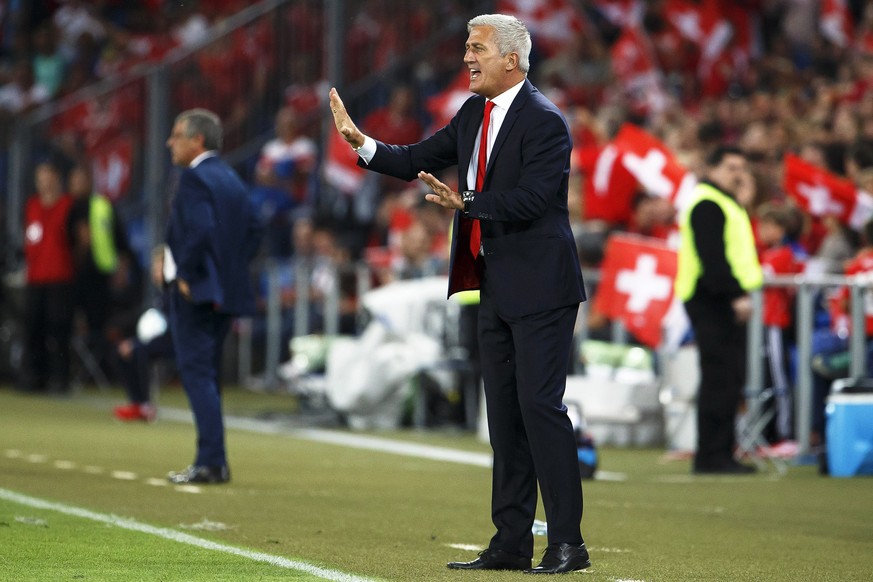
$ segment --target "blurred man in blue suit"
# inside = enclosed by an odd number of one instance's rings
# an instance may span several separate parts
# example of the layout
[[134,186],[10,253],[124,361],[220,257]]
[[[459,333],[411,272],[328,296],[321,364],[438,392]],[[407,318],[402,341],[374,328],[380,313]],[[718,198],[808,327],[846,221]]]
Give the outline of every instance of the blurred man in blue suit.
[[[425,199],[455,211],[448,293],[480,288],[478,332],[490,438],[493,451],[492,520],[497,530],[487,549],[473,561],[448,563],[451,569],[522,570],[534,574],[557,574],[590,567],[589,555],[581,534],[582,492],[574,431],[563,400],[577,310],[586,296],[568,213],[568,182],[572,144],[568,124],[559,110],[527,80],[531,39],[524,25],[513,16],[481,15],[469,21],[464,63],[469,70],[471,96],[446,126],[419,143],[407,146],[385,144],[363,134],[350,118],[336,90],[331,90],[330,101],[337,130],[362,158],[359,164],[371,170],[410,180],[418,177],[431,191]],[[536,511],[538,483],[548,522],[548,546],[540,564],[532,568],[533,537],[531,529]],[[435,178],[434,173],[457,165],[460,193]]]
[[197,431],[197,452],[194,463],[183,471],[170,473],[167,478],[174,484],[228,482],[230,477],[226,454],[219,381],[222,347],[233,317],[254,312],[254,297],[249,278],[249,263],[257,252],[263,230],[247,195],[247,189],[236,173],[219,156],[222,139],[221,120],[213,113],[203,109],[191,109],[177,116],[168,143],[174,165],[183,168],[172,203],[165,245],[156,250],[152,272],[160,284],[169,286],[169,317],[178,369],[193,412]]

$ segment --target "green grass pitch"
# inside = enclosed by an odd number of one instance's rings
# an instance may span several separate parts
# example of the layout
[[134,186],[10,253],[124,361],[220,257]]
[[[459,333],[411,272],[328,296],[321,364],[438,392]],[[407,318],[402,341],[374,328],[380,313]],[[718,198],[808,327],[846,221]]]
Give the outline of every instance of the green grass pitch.
[[[121,398],[91,391],[66,399],[28,396],[0,388],[0,494],[0,534],[0,580],[274,580],[365,579],[403,581],[494,581],[527,579],[519,573],[449,571],[446,561],[472,558],[494,533],[489,518],[490,471],[484,467],[317,442],[292,432],[268,434],[230,428],[228,442],[233,481],[225,486],[201,487],[197,492],[174,488],[162,480],[168,470],[183,468],[193,458],[194,430],[190,423],[165,420],[152,424],[122,424],[111,420],[110,410]],[[783,478],[771,472],[747,477],[691,477],[688,462],[663,462],[661,450],[600,449],[601,469],[626,475],[626,480],[585,482],[583,532],[591,552],[592,568],[571,578],[598,581],[725,580],[844,581],[873,579],[873,479],[836,479],[819,476],[814,467],[792,467]],[[378,437],[487,454],[488,446],[465,433],[399,431]],[[230,414],[252,416],[293,408],[291,398],[229,390],[225,406]],[[130,520],[171,536],[158,535],[16,501],[15,494],[112,519]],[[184,397],[172,388],[162,395],[161,404],[184,410]],[[239,550],[241,554],[190,545],[185,536]],[[252,558],[261,555],[275,556],[284,566]],[[536,558],[545,546],[545,537],[537,536]]]

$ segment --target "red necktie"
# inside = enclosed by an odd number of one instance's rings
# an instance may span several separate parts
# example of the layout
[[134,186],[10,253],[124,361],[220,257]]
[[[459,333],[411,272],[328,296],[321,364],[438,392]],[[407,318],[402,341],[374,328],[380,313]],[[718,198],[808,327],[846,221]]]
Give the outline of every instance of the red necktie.
[[[494,106],[494,101],[486,100],[483,119],[477,165],[475,192],[481,192],[484,184],[487,162],[488,131],[490,123],[491,112]],[[470,248],[474,257],[478,257],[481,244],[481,235],[479,219],[472,219],[470,235]]]

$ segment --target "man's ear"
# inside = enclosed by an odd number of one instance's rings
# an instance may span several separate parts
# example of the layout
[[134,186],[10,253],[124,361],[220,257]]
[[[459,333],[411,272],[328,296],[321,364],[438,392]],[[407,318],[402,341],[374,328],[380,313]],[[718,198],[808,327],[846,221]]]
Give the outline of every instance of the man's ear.
[[506,68],[507,71],[510,71],[518,66],[518,55],[515,53],[509,53]]

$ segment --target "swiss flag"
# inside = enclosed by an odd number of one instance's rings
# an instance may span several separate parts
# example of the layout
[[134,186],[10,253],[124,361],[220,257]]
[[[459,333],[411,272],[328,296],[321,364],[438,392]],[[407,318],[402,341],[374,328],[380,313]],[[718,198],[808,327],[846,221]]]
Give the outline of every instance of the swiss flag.
[[700,5],[690,0],[668,0],[665,7],[665,16],[668,21],[679,33],[683,37],[688,39],[698,45],[703,44],[704,34],[702,27],[701,18],[702,18]]
[[673,289],[677,266],[677,253],[660,240],[621,234],[614,234],[608,239],[601,268],[602,278],[595,297],[594,309],[609,317],[621,320],[629,331],[642,342],[651,347],[656,347],[661,343],[663,323],[673,301]]
[[848,219],[847,224],[856,231],[861,231],[868,221],[873,220],[873,195],[863,190],[856,191],[856,199]]
[[363,182],[365,170],[357,165],[358,155],[343,138],[338,131],[330,131],[328,140],[324,170],[324,178],[328,183],[347,194],[353,194],[359,190]]
[[588,220],[601,220],[614,224],[625,224],[630,218],[632,201],[637,189],[637,183],[633,176],[622,166],[620,159],[621,153],[616,145],[610,143],[603,147],[592,146],[574,152],[574,157],[585,176],[583,207],[584,218]]
[[595,9],[607,20],[612,24],[619,28],[632,27],[636,27],[642,22],[642,18],[645,11],[645,3],[640,0],[595,0],[593,3]]
[[612,143],[621,151],[621,165],[638,183],[646,192],[654,196],[671,200],[677,209],[681,210],[687,202],[696,182],[695,176],[680,164],[671,150],[654,136],[637,126],[629,123],[624,123]]
[[629,219],[634,195],[641,190],[653,196],[669,199],[679,211],[687,203],[697,181],[695,176],[680,164],[671,150],[655,137],[637,126],[627,123],[620,128],[613,140],[594,154],[590,148],[576,157],[579,166],[585,175],[584,210],[586,219],[598,219],[613,223],[624,223]]
[[857,201],[857,189],[850,180],[836,176],[827,171],[808,162],[793,154],[787,154],[784,159],[784,169],[783,188],[805,211],[814,216],[835,216],[848,225]]
[[702,34],[700,38],[700,57],[698,65],[698,76],[700,80],[702,93],[706,96],[715,96],[723,94],[726,90],[735,72],[735,66],[730,50],[731,41],[735,34],[734,28],[724,14],[720,3],[715,0],[704,0],[701,7],[700,20],[700,26]]
[[580,11],[571,0],[499,0],[496,12],[515,16],[526,25],[531,35],[533,41],[546,55],[553,55],[569,45],[585,30],[585,21]]
[[426,108],[432,117],[431,128],[432,133],[448,124],[466,100],[474,94],[469,91],[470,73],[468,69],[464,68],[458,74],[447,88],[427,99]]
[[670,102],[664,86],[663,76],[654,59],[654,47],[642,28],[634,26],[625,28],[621,35],[611,49],[611,57],[613,72],[622,85],[633,106],[641,112],[645,113],[662,111]]
[[124,134],[91,149],[92,169],[95,190],[101,193],[114,202],[127,194],[131,184],[131,176],[133,163],[134,141],[131,136]]
[[847,4],[846,0],[822,0],[821,5],[821,12],[819,22],[819,29],[823,36],[839,47],[844,48],[848,47],[852,42],[854,25],[851,13]]

